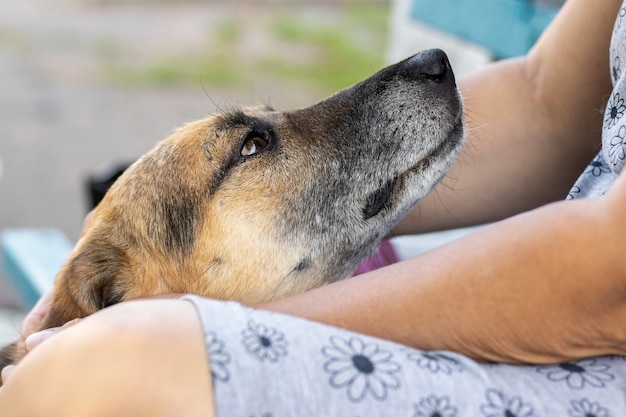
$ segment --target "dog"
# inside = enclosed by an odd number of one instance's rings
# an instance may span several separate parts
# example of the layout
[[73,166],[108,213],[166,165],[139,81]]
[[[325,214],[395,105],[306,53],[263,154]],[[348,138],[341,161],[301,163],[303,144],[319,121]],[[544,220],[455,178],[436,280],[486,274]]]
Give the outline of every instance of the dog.
[[[126,300],[169,293],[193,293],[213,298],[258,303],[295,294],[350,276],[363,258],[374,252],[384,235],[451,169],[464,139],[462,102],[448,59],[441,50],[427,50],[389,67],[315,105],[300,110],[281,112],[265,107],[234,109],[185,125],[134,163],[113,185],[96,208],[84,234],[55,278],[52,303],[40,329],[59,326],[69,321]],[[0,352],[0,364],[16,363],[25,355],[25,334],[21,339]]]

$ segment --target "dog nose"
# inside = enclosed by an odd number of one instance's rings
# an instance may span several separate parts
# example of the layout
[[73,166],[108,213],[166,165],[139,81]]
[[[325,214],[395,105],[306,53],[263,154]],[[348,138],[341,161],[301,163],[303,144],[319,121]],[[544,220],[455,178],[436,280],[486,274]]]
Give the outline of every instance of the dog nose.
[[447,55],[441,49],[429,49],[413,56],[405,61],[405,69],[409,77],[417,80],[439,84],[450,82],[454,83],[454,77]]

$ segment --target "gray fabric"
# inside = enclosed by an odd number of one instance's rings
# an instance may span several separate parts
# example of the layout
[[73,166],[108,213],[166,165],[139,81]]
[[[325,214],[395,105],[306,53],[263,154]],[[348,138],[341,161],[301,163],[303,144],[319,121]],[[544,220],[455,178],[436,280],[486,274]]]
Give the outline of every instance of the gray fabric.
[[626,1],[622,6],[616,19],[609,53],[611,77],[614,88],[605,108],[602,130],[602,149],[581,175],[568,194],[567,199],[590,198],[601,196],[607,191],[617,178],[626,163],[626,105],[626,82],[625,78],[626,68]]
[[184,296],[196,306],[203,327],[207,353],[210,358],[218,415],[222,417],[361,416],[458,417],[462,416],[505,417],[567,416],[572,417],[620,417],[626,415],[626,358],[617,356],[590,359],[550,366],[520,366],[479,364],[461,355],[444,351],[424,352],[394,343],[293,317],[245,307],[237,303],[210,300],[195,296]]

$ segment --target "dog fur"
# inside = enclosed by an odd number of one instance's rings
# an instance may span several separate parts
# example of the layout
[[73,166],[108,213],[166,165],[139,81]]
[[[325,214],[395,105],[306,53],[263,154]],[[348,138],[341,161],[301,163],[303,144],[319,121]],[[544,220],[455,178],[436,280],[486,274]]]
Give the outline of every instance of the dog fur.
[[[281,113],[265,107],[227,111],[184,126],[137,161],[115,183],[95,210],[85,233],[56,277],[52,305],[40,328],[58,327],[71,319],[83,317],[121,301],[168,293],[195,293],[209,297],[259,303],[297,293],[350,276],[362,259],[371,253],[396,222],[443,177],[454,161],[463,139],[462,105],[449,64],[443,51],[429,50],[386,68],[367,79],[309,108]],[[25,354],[23,338],[0,352],[0,364],[16,362]]]

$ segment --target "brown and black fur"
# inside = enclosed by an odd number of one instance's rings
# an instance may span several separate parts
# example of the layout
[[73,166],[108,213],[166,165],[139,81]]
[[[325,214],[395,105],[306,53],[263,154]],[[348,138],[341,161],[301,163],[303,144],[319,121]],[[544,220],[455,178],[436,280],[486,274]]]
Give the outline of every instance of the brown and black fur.
[[[194,293],[215,298],[258,303],[300,292],[349,276],[363,258],[370,254],[398,220],[439,181],[451,166],[463,140],[462,105],[446,56],[439,50],[430,50],[384,69],[365,80],[313,106],[301,110],[280,112],[268,108],[236,109],[185,125],[140,159],[119,178],[96,209],[84,235],[56,277],[52,305],[40,328],[58,327],[73,318],[86,316],[121,301],[167,293]],[[24,356],[23,338],[1,352],[0,363],[8,364]]]

